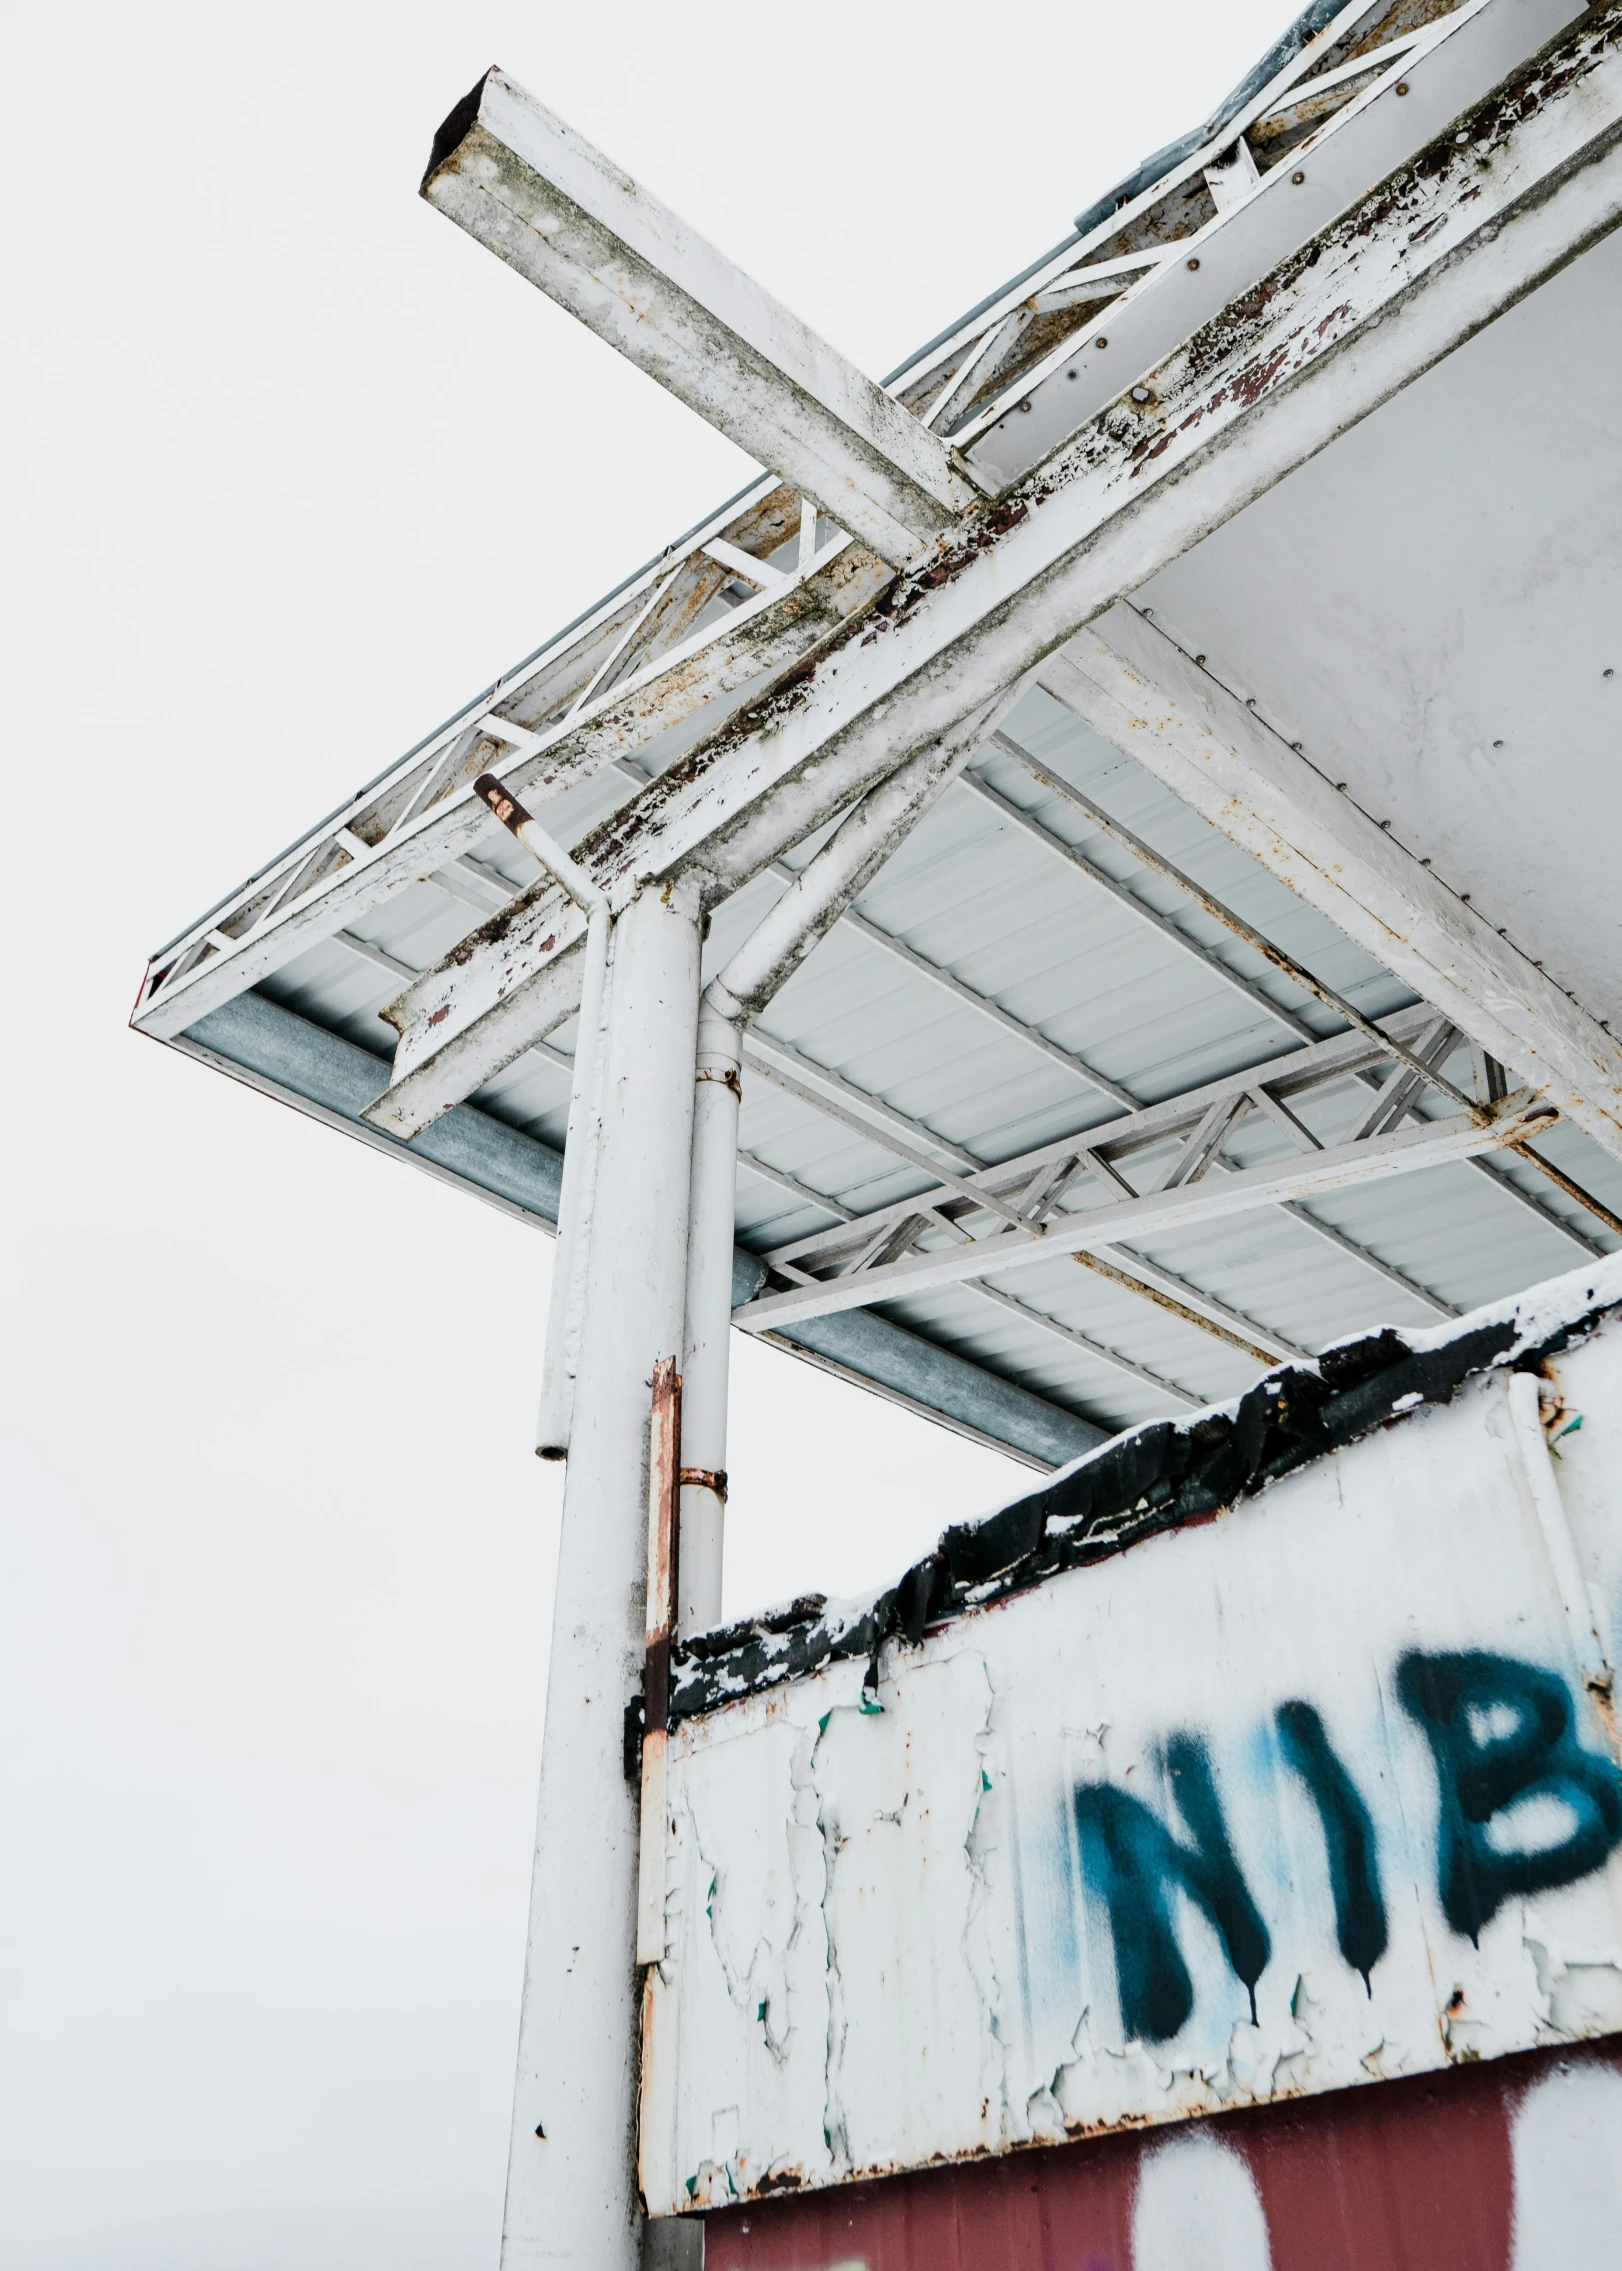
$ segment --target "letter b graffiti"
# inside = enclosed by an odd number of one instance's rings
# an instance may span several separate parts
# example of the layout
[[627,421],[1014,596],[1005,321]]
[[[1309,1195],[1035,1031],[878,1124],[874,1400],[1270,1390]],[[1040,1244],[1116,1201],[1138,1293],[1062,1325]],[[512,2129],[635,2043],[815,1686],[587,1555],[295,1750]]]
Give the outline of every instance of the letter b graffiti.
[[[1524,1662],[1483,1652],[1432,1655],[1414,1652],[1401,1659],[1395,1678],[1400,1701],[1430,1741],[1439,1779],[1438,1886],[1442,1908],[1452,1928],[1474,1940],[1507,1897],[1574,1882],[1600,1865],[1622,1838],[1622,1776],[1611,1762],[1583,1748],[1575,1736],[1571,1698],[1562,1678]],[[1570,1826],[1555,1842],[1517,1843],[1514,1810],[1539,1799],[1555,1801]]]

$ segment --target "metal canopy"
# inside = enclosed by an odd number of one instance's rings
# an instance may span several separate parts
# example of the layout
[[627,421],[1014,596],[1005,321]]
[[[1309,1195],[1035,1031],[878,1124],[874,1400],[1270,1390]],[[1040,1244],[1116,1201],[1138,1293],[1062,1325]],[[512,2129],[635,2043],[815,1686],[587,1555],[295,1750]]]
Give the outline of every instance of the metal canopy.
[[[711,912],[705,978],[722,965],[849,803],[924,736],[1023,675],[1018,705],[746,1035],[734,1290],[740,1325],[1041,1466],[1122,1428],[1236,1393],[1270,1364],[1380,1323],[1434,1323],[1622,1243],[1622,1059],[1613,1048],[1622,813],[1609,779],[1619,439],[1609,383],[1618,318],[1615,12],[1591,11],[1565,60],[1513,77],[1578,14],[1566,0],[1311,9],[1212,120],[1085,212],[1075,234],[905,365],[884,391],[929,430],[936,495],[989,500],[958,565],[906,570],[894,481],[864,543],[828,515],[834,475],[807,471],[808,498],[770,473],[511,672],[153,959],[135,1025],[545,1225],[554,1217],[580,982],[568,907],[468,787],[493,767],[613,891],[638,875],[696,868]],[[488,82],[446,125],[429,194],[467,135],[532,127]],[[577,233],[546,227],[547,259],[602,257],[589,167]],[[867,489],[890,411],[847,389]],[[771,316],[715,290],[706,321],[765,338]],[[464,183],[454,218],[514,259]]]

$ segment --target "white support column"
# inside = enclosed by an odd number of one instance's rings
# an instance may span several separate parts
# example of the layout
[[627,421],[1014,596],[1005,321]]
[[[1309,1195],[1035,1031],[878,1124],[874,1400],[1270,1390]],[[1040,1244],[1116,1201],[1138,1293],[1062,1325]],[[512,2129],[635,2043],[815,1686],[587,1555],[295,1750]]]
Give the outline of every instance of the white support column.
[[581,1358],[571,1432],[556,1594],[534,1875],[501,2271],[634,2271],[641,2223],[634,2174],[639,2011],[635,1943],[639,1805],[623,1771],[623,1713],[643,1662],[649,1418],[653,1366],[680,1351],[683,1326],[699,956],[696,894],[680,885],[645,888],[615,923],[602,1072],[598,1201],[586,1269]]

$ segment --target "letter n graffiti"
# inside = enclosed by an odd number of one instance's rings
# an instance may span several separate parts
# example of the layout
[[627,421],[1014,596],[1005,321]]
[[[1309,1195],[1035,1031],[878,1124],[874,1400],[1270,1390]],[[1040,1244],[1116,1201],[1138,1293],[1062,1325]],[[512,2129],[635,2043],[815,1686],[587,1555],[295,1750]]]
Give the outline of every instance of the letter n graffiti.
[[1170,1894],[1179,1887],[1205,1911],[1238,1978],[1249,1991],[1254,2020],[1256,1984],[1269,1959],[1271,1943],[1231,1848],[1205,1745],[1190,1734],[1178,1734],[1165,1744],[1165,1765],[1192,1843],[1177,1840],[1149,1807],[1117,1787],[1088,1785],[1075,1791],[1074,1805],[1085,1871],[1107,1909],[1113,1941],[1123,2026],[1129,2039],[1164,2041],[1179,2033],[1193,2010],[1194,1989],[1172,1922]]

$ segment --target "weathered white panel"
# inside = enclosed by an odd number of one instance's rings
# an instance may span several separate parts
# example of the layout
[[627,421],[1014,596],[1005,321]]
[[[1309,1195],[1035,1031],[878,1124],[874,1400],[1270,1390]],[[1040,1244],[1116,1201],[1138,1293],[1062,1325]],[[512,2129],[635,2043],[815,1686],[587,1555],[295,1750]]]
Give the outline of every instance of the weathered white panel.
[[[650,2208],[668,2210],[1413,2072],[1622,2027],[1622,1791],[1605,1696],[1585,1688],[1531,1479],[1543,1451],[1503,1372],[1487,1372],[1444,1408],[1424,1407],[1206,1522],[1186,1525],[886,1650],[876,1701],[847,1662],[680,1725],[671,1738],[670,1949],[649,1990],[642,2175]],[[1560,1358],[1544,1401],[1550,1429],[1583,1412],[1552,1464],[1582,1566],[1613,1630],[1622,1624],[1622,1324]]]

